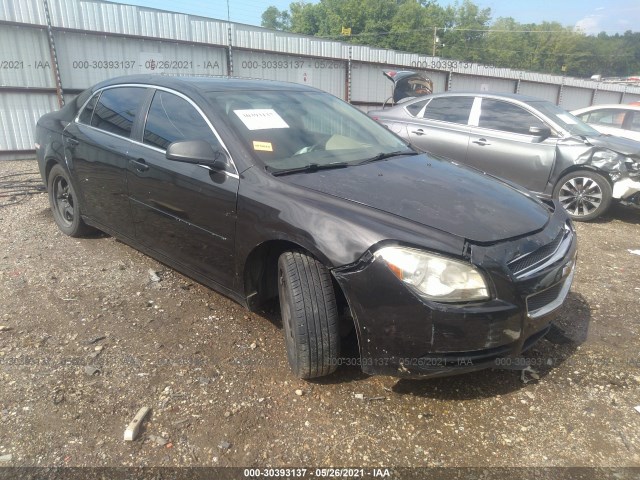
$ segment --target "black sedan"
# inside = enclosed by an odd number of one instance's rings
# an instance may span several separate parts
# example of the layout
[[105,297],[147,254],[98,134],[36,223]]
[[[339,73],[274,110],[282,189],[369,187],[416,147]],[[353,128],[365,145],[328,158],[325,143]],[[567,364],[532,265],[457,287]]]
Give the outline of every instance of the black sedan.
[[[553,202],[545,204],[517,187],[440,158],[418,153],[406,141],[332,95],[299,85],[254,80],[133,76],[103,82],[86,91],[60,111],[42,116],[37,125],[37,157],[57,225],[66,234],[77,237],[99,228],[252,309],[279,298],[289,363],[297,376],[307,379],[332,373],[341,362],[359,363],[365,372],[410,376],[439,376],[489,367],[502,357],[518,355],[547,333],[553,316],[566,298],[573,279],[576,250],[575,232],[565,211]],[[350,327],[355,329],[360,354],[358,359],[342,358],[340,345]]]

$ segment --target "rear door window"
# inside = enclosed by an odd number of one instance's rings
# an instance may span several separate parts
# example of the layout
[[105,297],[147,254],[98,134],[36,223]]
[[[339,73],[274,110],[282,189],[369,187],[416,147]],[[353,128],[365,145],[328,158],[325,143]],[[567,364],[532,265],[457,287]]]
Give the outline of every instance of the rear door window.
[[432,99],[426,108],[424,115],[425,119],[435,120],[458,124],[467,125],[472,106],[474,101],[474,97],[468,96],[455,96],[453,97],[442,97]]
[[416,117],[424,107],[427,104],[428,100],[421,100],[423,101],[416,102],[406,106],[406,110],[408,111],[410,115]]
[[95,108],[91,121],[91,125],[99,129],[125,137],[129,138],[133,127],[136,116],[145,97],[145,88],[137,87],[117,87],[108,89],[103,91]]
[[528,135],[532,135],[529,131],[529,127],[547,127],[539,118],[517,105],[498,100],[482,98],[481,111],[478,124],[478,127],[507,132]]

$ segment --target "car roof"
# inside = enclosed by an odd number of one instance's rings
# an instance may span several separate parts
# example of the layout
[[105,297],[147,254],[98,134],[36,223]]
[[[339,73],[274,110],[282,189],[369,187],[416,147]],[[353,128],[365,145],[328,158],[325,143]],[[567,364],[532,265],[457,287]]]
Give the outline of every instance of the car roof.
[[507,99],[519,101],[527,103],[534,102],[547,101],[547,100],[531,96],[513,93],[490,92],[466,91],[455,91],[453,92],[446,92],[434,94],[427,96],[432,98],[439,97],[468,96],[473,96],[485,98]]
[[191,76],[174,76],[155,74],[138,74],[118,77],[104,81],[94,86],[93,91],[104,87],[125,84],[143,84],[168,88],[185,93],[189,91],[210,92],[245,91],[318,91],[317,89],[304,85],[279,81],[225,77]]
[[625,110],[640,111],[640,106],[635,105],[623,104],[599,104],[595,105],[574,110],[574,112],[584,112],[593,110],[604,109],[616,109]]

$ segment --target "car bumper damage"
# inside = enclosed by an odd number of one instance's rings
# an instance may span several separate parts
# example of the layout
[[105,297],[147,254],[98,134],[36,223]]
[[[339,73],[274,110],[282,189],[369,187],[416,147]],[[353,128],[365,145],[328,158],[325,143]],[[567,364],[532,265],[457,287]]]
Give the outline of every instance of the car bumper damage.
[[438,377],[493,367],[500,358],[517,356],[529,348],[546,334],[554,317],[567,296],[573,280],[576,255],[576,236],[561,208],[557,207],[556,212],[545,229],[537,234],[526,238],[489,245],[470,245],[471,262],[484,271],[490,284],[491,300],[464,304],[439,303],[427,300],[411,290],[394,276],[382,259],[368,251],[356,264],[332,270],[345,293],[355,321],[360,347],[360,363],[364,372],[370,374],[385,374],[403,377]]
[[[607,137],[603,140],[591,139],[578,142],[573,137],[559,143],[557,152],[559,168],[563,169],[569,164],[589,166],[608,175],[612,185],[612,197],[623,203],[640,207],[640,152],[637,148],[637,143],[611,137]],[[577,155],[576,149],[581,150]]]

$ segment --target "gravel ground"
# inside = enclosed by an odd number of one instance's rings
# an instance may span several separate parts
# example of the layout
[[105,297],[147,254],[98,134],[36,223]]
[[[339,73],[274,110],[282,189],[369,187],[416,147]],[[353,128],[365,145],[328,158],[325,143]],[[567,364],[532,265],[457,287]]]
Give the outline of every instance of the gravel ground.
[[[366,376],[354,367],[343,367],[331,377],[307,383],[293,377],[288,368],[277,309],[255,314],[110,237],[102,235],[83,239],[66,238],[54,225],[45,193],[38,193],[6,207],[11,198],[0,195],[0,273],[0,466],[13,466],[507,466],[640,466],[640,405],[639,272],[640,256],[628,250],[640,250],[640,212],[617,207],[597,223],[578,224],[579,260],[574,285],[553,332],[527,354],[537,373],[491,370],[449,378],[422,381]],[[125,427],[143,405],[153,409],[135,442],[122,441]],[[37,172],[35,161],[0,162],[0,177],[18,172]]]

